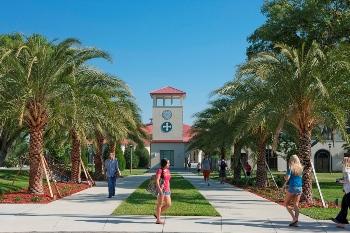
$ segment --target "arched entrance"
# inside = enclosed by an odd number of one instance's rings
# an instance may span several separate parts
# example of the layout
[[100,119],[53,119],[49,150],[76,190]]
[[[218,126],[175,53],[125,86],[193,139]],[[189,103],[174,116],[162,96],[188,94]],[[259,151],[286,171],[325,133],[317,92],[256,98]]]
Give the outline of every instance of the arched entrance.
[[330,153],[326,150],[320,150],[316,152],[314,159],[314,163],[316,172],[329,172],[330,170]]

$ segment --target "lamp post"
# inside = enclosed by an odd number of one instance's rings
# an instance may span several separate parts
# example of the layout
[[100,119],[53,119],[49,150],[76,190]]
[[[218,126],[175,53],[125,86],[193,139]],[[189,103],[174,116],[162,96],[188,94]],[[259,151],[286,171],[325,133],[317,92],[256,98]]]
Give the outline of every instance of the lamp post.
[[132,153],[133,145],[129,145],[130,149],[130,175],[132,172]]
[[330,169],[329,170],[331,174],[332,172],[332,160],[331,147],[331,143],[328,144],[329,148],[329,155],[330,155],[329,159],[329,163]]

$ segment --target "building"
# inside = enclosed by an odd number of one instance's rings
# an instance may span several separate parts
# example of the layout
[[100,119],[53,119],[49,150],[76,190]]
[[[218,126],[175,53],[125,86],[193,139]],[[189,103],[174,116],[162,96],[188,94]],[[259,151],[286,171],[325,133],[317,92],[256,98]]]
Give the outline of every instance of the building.
[[[311,149],[311,159],[313,163],[316,172],[336,172],[342,170],[342,161],[344,157],[349,157],[350,155],[343,147],[346,142],[342,138],[339,134],[336,134],[334,139],[329,138],[323,142],[313,141]],[[287,162],[283,157],[272,156],[267,153],[267,160],[269,165],[272,170],[286,171],[287,167]]]
[[187,93],[169,86],[150,92],[153,103],[152,110],[152,122],[146,125],[145,129],[151,136],[151,140],[149,144],[149,148],[151,160],[151,168],[159,166],[160,160],[166,158],[170,160],[170,166],[176,168],[183,168],[187,162],[190,155],[196,153],[187,151],[188,144],[191,138],[191,126],[183,123],[183,103]]

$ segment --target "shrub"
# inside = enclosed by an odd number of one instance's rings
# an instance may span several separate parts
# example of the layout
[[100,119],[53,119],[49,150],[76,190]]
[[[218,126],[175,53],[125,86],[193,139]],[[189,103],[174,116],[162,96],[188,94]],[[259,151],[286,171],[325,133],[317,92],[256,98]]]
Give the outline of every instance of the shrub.
[[281,188],[285,182],[284,175],[280,174],[276,174],[278,175],[274,175],[275,183],[276,181],[277,186]]
[[148,168],[149,164],[149,154],[148,150],[144,147],[140,146],[137,146],[135,150],[135,156],[136,154],[139,158],[139,162],[138,167],[143,168]]
[[41,197],[37,196],[33,196],[31,199],[32,202],[39,202],[43,199]]
[[242,178],[236,181],[234,180],[232,180],[232,184],[239,186],[255,186],[256,181],[256,177],[252,177],[248,178],[250,177],[244,178],[246,177]]
[[[129,169],[130,169],[130,162],[131,152],[131,148],[128,146],[125,148],[124,155],[126,162],[126,168]],[[139,157],[138,157],[136,153],[135,155],[135,151],[136,150],[132,149],[132,168],[137,168],[139,163]]]

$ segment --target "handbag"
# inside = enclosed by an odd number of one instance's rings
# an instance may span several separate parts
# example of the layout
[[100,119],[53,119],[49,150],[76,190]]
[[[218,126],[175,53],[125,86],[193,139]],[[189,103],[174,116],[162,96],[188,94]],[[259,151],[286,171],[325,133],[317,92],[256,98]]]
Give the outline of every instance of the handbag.
[[[156,175],[152,175],[150,179],[149,180],[148,187],[147,185],[146,191],[153,195],[153,196],[157,196],[158,194],[157,186],[156,181]],[[164,183],[164,169],[162,169],[162,172],[159,183],[161,187]]]

